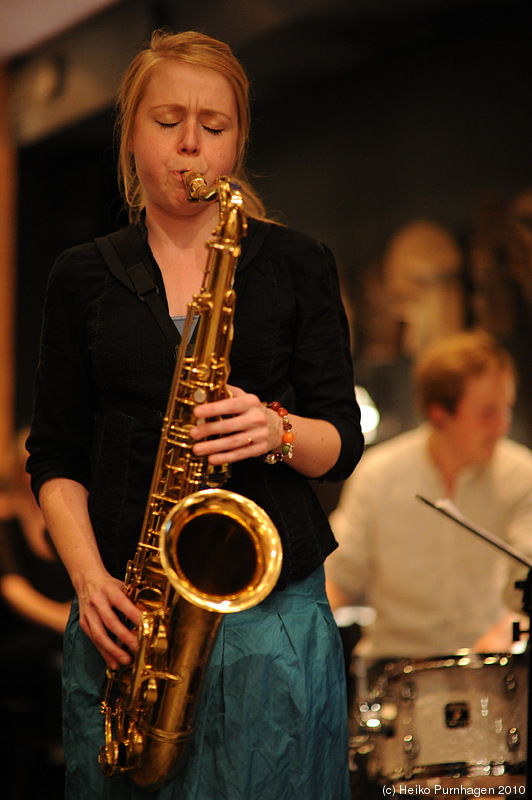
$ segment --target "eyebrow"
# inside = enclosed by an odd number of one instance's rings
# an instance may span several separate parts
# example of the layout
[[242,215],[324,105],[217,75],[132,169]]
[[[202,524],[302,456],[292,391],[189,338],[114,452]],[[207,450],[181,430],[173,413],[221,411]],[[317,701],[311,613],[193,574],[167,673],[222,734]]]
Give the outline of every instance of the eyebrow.
[[[229,115],[219,110],[207,108],[200,108],[198,115],[208,119],[219,118],[232,122],[233,118]],[[152,108],[153,113],[170,111],[185,112],[187,107],[174,103],[169,104],[163,104]]]

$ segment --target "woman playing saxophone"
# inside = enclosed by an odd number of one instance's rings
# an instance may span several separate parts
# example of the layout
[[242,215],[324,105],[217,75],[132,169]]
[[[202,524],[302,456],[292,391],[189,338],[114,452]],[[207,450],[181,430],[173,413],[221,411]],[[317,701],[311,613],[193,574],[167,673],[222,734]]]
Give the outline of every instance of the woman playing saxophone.
[[[248,226],[235,276],[236,302],[228,397],[194,407],[195,424],[189,429],[194,454],[214,468],[229,463],[232,474],[225,487],[250,499],[267,512],[280,533],[284,564],[277,586],[260,605],[225,617],[213,648],[196,713],[196,725],[188,752],[176,776],[153,795],[162,800],[223,800],[348,800],[347,728],[341,647],[324,592],[323,563],[336,544],[308,478],[345,479],[357,464],[363,445],[354,393],[347,321],[342,307],[334,258],[327,248],[304,235],[265,221],[260,202],[251,190],[244,189]],[[123,592],[125,567],[135,551],[148,496],[160,432],[175,363],[174,352],[145,302],[111,274],[93,241],[62,253],[51,271],[46,295],[28,469],[54,543],[70,574],[77,595],[66,632],[64,674],[64,741],[67,766],[67,799],[140,798],[145,793],[122,778],[106,778],[98,767],[98,750],[104,738],[100,708],[107,666],[114,670],[132,661],[141,610]],[[172,320],[179,326],[202,283],[208,242],[219,216],[216,202],[189,202],[183,176],[193,170],[211,187],[219,175],[232,175],[244,184],[244,159],[249,130],[248,82],[241,66],[226,44],[193,32],[175,35],[155,32],[149,45],[132,60],[119,94],[119,177],[131,220],[129,230],[140,236],[144,262]]]

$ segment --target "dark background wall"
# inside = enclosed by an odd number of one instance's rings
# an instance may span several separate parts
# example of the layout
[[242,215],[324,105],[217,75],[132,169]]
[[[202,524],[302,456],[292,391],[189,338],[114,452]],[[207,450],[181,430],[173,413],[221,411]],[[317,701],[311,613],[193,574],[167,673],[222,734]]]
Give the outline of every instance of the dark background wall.
[[420,214],[435,218],[459,232],[468,227],[473,206],[484,188],[511,194],[530,180],[532,166],[530,93],[531,89],[531,8],[521,5],[491,8],[488,1],[485,13],[457,11],[434,14],[420,20],[414,15],[398,24],[393,18],[382,23],[382,31],[374,31],[375,48],[357,58],[357,43],[363,37],[356,23],[343,32],[347,40],[352,39],[353,61],[328,72],[318,73],[278,94],[256,107],[255,152],[258,171],[265,175],[259,185],[272,206],[279,204],[291,222],[331,242],[348,274],[377,254],[388,237],[402,223]]
[[[211,3],[196,4],[196,16],[184,16],[177,3],[152,3],[150,25],[166,24],[175,29],[198,27],[232,42],[253,81],[253,134],[250,163],[255,182],[269,209],[280,212],[282,220],[321,239],[334,249],[345,285],[357,294],[360,274],[369,263],[379,259],[390,235],[403,223],[421,215],[445,224],[462,240],[466,240],[476,206],[485,189],[508,198],[532,182],[531,111],[532,62],[530,58],[532,11],[529,1],[484,2],[318,3],[314,14],[246,37],[241,22],[231,31],[230,19],[200,14]],[[63,249],[111,230],[120,222],[120,202],[115,184],[112,147],[112,105],[102,111],[19,149],[19,236],[17,420],[20,425],[29,419],[44,286],[53,259]]]

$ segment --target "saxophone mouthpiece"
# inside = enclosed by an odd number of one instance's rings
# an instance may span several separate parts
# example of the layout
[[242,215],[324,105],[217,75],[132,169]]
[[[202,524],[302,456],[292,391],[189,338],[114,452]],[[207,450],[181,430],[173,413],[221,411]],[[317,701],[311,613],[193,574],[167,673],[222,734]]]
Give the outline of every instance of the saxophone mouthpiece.
[[183,173],[183,177],[187,198],[191,202],[199,202],[199,200],[209,201],[215,198],[217,194],[216,187],[209,189],[204,179],[200,173],[194,171],[191,171]]

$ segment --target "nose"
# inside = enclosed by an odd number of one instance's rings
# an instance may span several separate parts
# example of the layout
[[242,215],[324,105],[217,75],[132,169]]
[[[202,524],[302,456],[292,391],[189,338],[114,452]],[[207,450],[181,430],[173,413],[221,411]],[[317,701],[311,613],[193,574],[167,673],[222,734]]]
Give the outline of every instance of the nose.
[[196,153],[199,151],[200,143],[200,139],[198,133],[198,128],[196,122],[192,119],[186,119],[180,128],[181,136],[179,143],[179,150],[183,153]]

